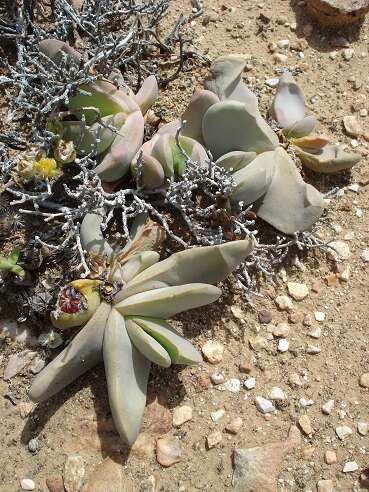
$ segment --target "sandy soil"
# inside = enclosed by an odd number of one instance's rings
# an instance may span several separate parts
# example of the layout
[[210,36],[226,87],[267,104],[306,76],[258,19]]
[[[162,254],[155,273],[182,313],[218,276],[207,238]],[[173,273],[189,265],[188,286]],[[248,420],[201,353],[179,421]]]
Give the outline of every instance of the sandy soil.
[[[315,492],[319,479],[332,479],[336,491],[359,491],[359,474],[369,466],[369,436],[360,436],[356,429],[357,422],[369,422],[369,391],[359,386],[359,375],[369,371],[368,344],[368,265],[359,257],[369,242],[369,181],[368,144],[359,137],[357,150],[363,154],[363,159],[351,174],[328,177],[309,174],[306,178],[322,190],[351,183],[361,183],[358,193],[346,190],[342,197],[331,202],[327,218],[318,231],[321,238],[345,240],[352,254],[339,267],[350,265],[351,273],[348,282],[335,282],[333,286],[327,286],[326,277],[335,271],[336,265],[321,252],[300,258],[302,265],[287,267],[288,281],[304,282],[311,290],[307,298],[294,304],[292,313],[277,311],[274,298],[287,292],[285,282],[281,281],[275,286],[265,283],[261,288],[262,297],[254,297],[250,306],[241,298],[232,283],[225,284],[223,298],[215,306],[195,311],[179,320],[179,325],[200,349],[208,339],[220,341],[225,347],[223,361],[213,366],[205,362],[195,368],[153,369],[150,384],[150,402],[145,419],[144,433],[130,454],[118,439],[111,420],[102,366],[90,372],[51,401],[38,406],[24,419],[21,414],[28,400],[26,392],[32,377],[27,370],[9,382],[0,379],[1,450],[0,491],[13,492],[20,490],[19,479],[29,477],[35,481],[37,491],[46,491],[45,478],[62,474],[66,456],[77,453],[84,459],[87,479],[97,463],[109,456],[124,467],[127,490],[144,490],[143,480],[152,475],[157,481],[156,490],[168,492],[206,490],[218,492],[231,488],[233,450],[238,447],[250,447],[285,438],[291,425],[306,413],[314,430],[310,436],[303,435],[302,446],[285,459],[279,471],[278,490]],[[260,93],[262,108],[266,108],[273,92],[265,83],[282,65],[275,62],[267,44],[287,38],[298,51],[277,50],[289,57],[284,65],[299,72],[297,79],[305,93],[309,108],[319,118],[319,129],[334,140],[351,145],[351,139],[342,131],[342,117],[369,108],[368,34],[369,19],[361,28],[330,32],[320,28],[304,16],[304,7],[285,0],[228,0],[224,2],[205,0],[205,14],[193,23],[198,48],[212,58],[229,53],[241,53],[250,57],[244,79]],[[272,323],[289,322],[290,351],[279,353],[276,340],[269,340],[265,348],[257,351],[251,349],[249,341],[257,335],[267,336],[268,325],[259,323],[258,314],[263,308],[272,314]],[[179,114],[205,72],[184,74],[168,88],[162,96],[170,114]],[[182,450],[181,461],[166,470],[157,463],[153,444],[156,438],[165,433],[180,438]],[[252,375],[256,380],[256,387],[248,391],[242,387],[237,394],[210,386],[209,376],[215,372],[222,372],[226,378],[247,379],[238,367],[243,360],[250,361]],[[282,388],[287,397],[286,403],[266,419],[255,407],[255,396],[267,396],[273,385]],[[221,443],[209,450],[205,447],[206,436],[216,429],[223,431],[228,422],[239,415],[244,421],[237,436],[224,432]],[[194,407],[193,418],[178,429],[172,428],[170,412],[182,403]],[[345,36],[355,53],[348,62],[342,56],[344,48],[334,47],[340,35]],[[2,341],[0,362],[3,369],[10,353],[21,350],[11,342]],[[335,427],[348,425],[354,432],[342,442],[336,437]],[[189,6],[178,0],[173,0],[171,16],[175,16]],[[337,462],[331,465],[325,464],[324,455],[329,448],[337,453]],[[324,415],[320,407],[329,399],[336,401],[331,415]],[[352,473],[342,473],[346,461],[356,461],[359,469]],[[215,424],[211,419],[210,413],[223,408],[226,414]],[[31,454],[27,445],[31,438],[38,438],[39,450]],[[323,335],[316,341],[307,334],[319,324]],[[310,355],[305,351],[309,344],[321,347],[320,354]],[[326,313],[324,322],[316,322],[313,315],[317,310]],[[297,388],[289,379],[295,372],[303,384]],[[369,117],[359,116],[362,125],[369,133]],[[315,402],[305,409],[298,403],[301,398]],[[16,396],[15,405],[4,396],[10,391]],[[312,327],[307,326],[307,314],[312,320]]]

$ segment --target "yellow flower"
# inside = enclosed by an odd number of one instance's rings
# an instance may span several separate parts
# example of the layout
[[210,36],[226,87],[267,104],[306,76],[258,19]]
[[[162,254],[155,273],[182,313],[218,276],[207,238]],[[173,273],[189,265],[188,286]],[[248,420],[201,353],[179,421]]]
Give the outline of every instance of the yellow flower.
[[55,159],[51,158],[42,158],[33,164],[33,169],[34,175],[40,178],[45,179],[50,179],[57,178],[61,173],[58,167]]

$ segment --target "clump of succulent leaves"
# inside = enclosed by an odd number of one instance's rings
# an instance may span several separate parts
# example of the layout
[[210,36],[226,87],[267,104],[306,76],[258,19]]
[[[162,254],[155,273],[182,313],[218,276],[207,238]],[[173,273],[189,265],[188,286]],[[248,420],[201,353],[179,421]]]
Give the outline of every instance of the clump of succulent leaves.
[[167,368],[172,364],[196,364],[202,360],[200,353],[166,321],[178,313],[214,302],[221,296],[221,290],[213,285],[225,279],[253,250],[253,239],[234,241],[215,246],[197,247],[176,253],[159,262],[159,255],[155,250],[164,238],[164,232],[159,225],[151,221],[135,220],[132,232],[133,238],[122,251],[115,253],[103,237],[100,226],[103,219],[103,210],[85,216],[81,229],[81,238],[84,248],[95,261],[99,258],[99,264],[104,266],[96,277],[75,280],[60,290],[55,310],[50,314],[53,325],[61,331],[83,326],[66,348],[37,375],[30,389],[30,398],[36,402],[48,399],[81,375],[103,360],[105,368],[110,407],[116,428],[123,440],[132,445],[138,434],[146,400],[146,391],[151,362]]
[[[201,167],[207,166],[210,154],[217,165],[232,173],[234,188],[230,196],[231,204],[251,205],[256,215],[286,235],[309,230],[323,213],[326,205],[323,195],[311,185],[304,182],[298,169],[286,149],[291,146],[304,165],[318,172],[329,173],[352,167],[361,157],[346,152],[323,137],[311,135],[316,123],[315,116],[305,114],[306,110],[303,94],[289,72],[282,74],[270,113],[281,128],[281,141],[260,114],[257,98],[243,82],[241,75],[246,61],[241,56],[231,55],[214,60],[204,90],[197,90],[181,118],[163,126],[147,141],[143,143],[145,115],[159,93],[154,75],[149,77],[136,95],[122,85],[118,87],[112,81],[102,80],[80,87],[78,92],[70,98],[67,114],[56,114],[50,120],[50,128],[65,142],[73,142],[78,155],[85,155],[93,151],[97,156],[96,172],[103,181],[115,182],[130,171],[140,176],[142,187],[151,190],[166,186],[168,180],[181,178],[189,159]],[[56,40],[43,40],[40,49],[57,63],[59,56],[70,56],[78,63],[80,55],[68,45]]]
[[13,274],[17,277],[21,279],[25,278],[25,271],[19,263],[19,259],[21,251],[20,247],[15,247],[8,256],[0,256],[0,273],[5,274]]

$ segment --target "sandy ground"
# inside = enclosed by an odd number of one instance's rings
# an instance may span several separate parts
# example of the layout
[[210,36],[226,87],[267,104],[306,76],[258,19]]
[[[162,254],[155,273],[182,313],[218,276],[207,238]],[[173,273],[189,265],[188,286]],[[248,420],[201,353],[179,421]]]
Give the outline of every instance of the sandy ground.
[[[96,368],[49,402],[37,406],[28,417],[21,418],[28,401],[26,392],[32,376],[27,370],[9,382],[0,379],[0,440],[1,446],[0,491],[7,492],[20,491],[19,478],[30,477],[36,482],[36,491],[46,491],[46,477],[62,475],[66,457],[76,453],[84,459],[87,479],[97,463],[109,456],[124,467],[125,490],[144,490],[145,479],[155,476],[156,490],[168,492],[206,490],[218,492],[231,488],[233,449],[255,446],[285,438],[291,425],[307,413],[313,429],[312,435],[303,435],[301,446],[285,459],[279,469],[277,490],[314,492],[320,479],[332,480],[336,491],[358,491],[360,473],[369,466],[369,435],[361,436],[357,431],[357,422],[369,422],[369,390],[359,386],[359,375],[369,371],[368,344],[368,264],[361,259],[361,252],[369,245],[369,181],[368,144],[359,137],[357,149],[364,157],[350,175],[328,177],[309,174],[306,178],[322,190],[354,183],[362,183],[357,193],[346,189],[342,197],[331,202],[327,219],[318,231],[321,238],[346,241],[352,255],[339,265],[342,270],[349,264],[351,272],[347,282],[335,281],[333,286],[327,285],[327,277],[336,271],[335,263],[320,252],[299,258],[302,263],[285,268],[288,281],[304,282],[309,288],[309,296],[301,302],[295,302],[292,313],[278,311],[274,300],[277,295],[286,294],[286,283],[280,280],[276,286],[264,283],[261,288],[262,297],[253,297],[251,305],[245,303],[231,283],[224,285],[224,295],[216,305],[195,311],[179,320],[185,332],[200,349],[208,339],[224,344],[224,356],[220,363],[213,366],[205,362],[195,368],[153,369],[150,384],[150,401],[145,418],[144,433],[132,451],[128,452],[116,435],[110,416],[103,367]],[[342,131],[342,117],[369,108],[368,19],[360,30],[328,31],[320,28],[304,16],[304,7],[286,1],[228,0],[224,2],[205,0],[205,14],[193,23],[198,48],[212,58],[229,53],[240,53],[249,57],[245,79],[261,96],[261,105],[265,110],[274,90],[265,85],[265,80],[276,76],[276,69],[286,66],[299,72],[297,79],[305,93],[309,109],[319,118],[319,130],[333,139],[351,146],[357,144]],[[184,74],[167,89],[163,96],[169,114],[179,114],[204,72]],[[287,322],[290,328],[287,338],[291,346],[286,353],[277,352],[277,339],[267,340],[265,347],[257,351],[250,348],[250,340],[259,335],[268,339],[268,325],[259,323],[258,312],[268,310],[272,316],[272,324]],[[155,460],[154,441],[163,434],[179,437],[182,450],[181,461],[165,469]],[[211,385],[209,377],[213,372],[221,372],[227,380],[235,378],[242,382],[249,376],[240,372],[239,365],[247,360],[257,386],[249,391],[242,387],[239,392],[220,391]],[[256,409],[255,396],[267,397],[272,386],[279,386],[286,394],[286,402],[267,418]],[[193,407],[193,419],[177,429],[172,427],[170,411],[183,404]],[[288,57],[285,63],[275,63],[268,44],[287,38],[296,50],[276,50]],[[21,349],[5,340],[0,347],[4,355],[0,361],[3,369],[10,354]],[[347,62],[343,57],[344,48],[336,47],[339,37],[344,36],[355,53]],[[237,435],[223,432],[227,424],[237,416],[244,421]],[[215,430],[222,431],[222,442],[207,450],[206,437]],[[343,442],[335,435],[335,428],[345,424],[354,431]],[[174,0],[171,11],[173,17],[190,6],[178,0]],[[342,473],[343,465],[349,461],[356,461],[359,470],[351,473]],[[324,455],[328,449],[336,451],[337,463],[325,464]],[[331,414],[325,416],[320,408],[329,399],[336,401]],[[211,412],[224,408],[225,415],[216,423],[211,420]],[[28,450],[28,441],[37,437],[39,448],[34,454]],[[311,338],[307,333],[319,326],[323,332],[319,339]],[[322,351],[315,355],[307,354],[308,345],[318,346]],[[369,116],[359,116],[362,125],[369,133]],[[313,319],[316,310],[326,314],[323,323]],[[16,406],[4,396],[10,391],[16,396]],[[314,402],[304,409],[299,402],[301,397]],[[299,376],[301,387],[291,383],[291,375]]]

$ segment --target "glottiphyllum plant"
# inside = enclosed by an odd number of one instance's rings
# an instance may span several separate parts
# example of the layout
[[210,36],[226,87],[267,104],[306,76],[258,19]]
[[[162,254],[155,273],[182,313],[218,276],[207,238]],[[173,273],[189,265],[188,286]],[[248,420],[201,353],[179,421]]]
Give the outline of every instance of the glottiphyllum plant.
[[56,307],[51,316],[53,324],[61,330],[84,325],[68,345],[35,379],[30,390],[30,398],[37,403],[49,398],[102,360],[104,363],[111,411],[117,430],[122,438],[131,446],[138,434],[146,400],[146,390],[151,362],[167,368],[172,364],[195,364],[202,360],[199,352],[186,340],[177,333],[167,320],[178,313],[214,302],[222,295],[220,289],[212,285],[223,280],[246,258],[253,248],[253,240],[241,240],[214,246],[189,249],[172,255],[163,261],[159,261],[159,254],[151,249],[163,239],[163,230],[156,224],[151,222],[137,226],[133,240],[117,255],[104,240],[100,230],[101,217],[97,213],[85,217],[81,230],[81,238],[85,249],[105,260],[108,266],[100,279],[81,279],[70,283],[60,291]]

